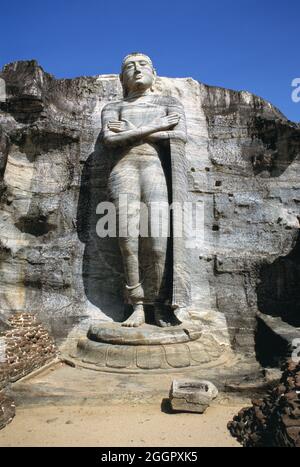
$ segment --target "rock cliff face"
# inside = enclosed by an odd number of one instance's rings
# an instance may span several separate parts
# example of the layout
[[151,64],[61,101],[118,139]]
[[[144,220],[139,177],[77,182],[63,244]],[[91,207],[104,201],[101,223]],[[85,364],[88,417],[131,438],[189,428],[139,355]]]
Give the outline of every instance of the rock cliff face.
[[[15,312],[33,312],[51,331],[58,343],[65,338],[76,324],[85,318],[104,317],[120,320],[124,317],[122,265],[116,239],[99,239],[94,228],[100,216],[96,214],[96,205],[106,199],[106,181],[109,170],[109,157],[104,157],[99,139],[101,110],[106,103],[121,97],[122,91],[117,75],[109,75],[58,80],[44,71],[35,61],[13,63],[4,67],[0,76],[6,83],[6,101],[0,103],[0,294],[1,306],[0,327]],[[300,294],[299,219],[300,187],[299,178],[300,126],[289,121],[269,103],[247,92],[237,92],[205,85],[190,79],[157,78],[156,92],[171,95],[179,99],[185,107],[189,138],[186,150],[189,164],[189,187],[192,199],[204,208],[204,235],[193,252],[192,271],[193,316],[202,320],[204,327],[217,339],[227,339],[237,352],[253,353],[257,310],[281,316],[291,324],[299,323]]]

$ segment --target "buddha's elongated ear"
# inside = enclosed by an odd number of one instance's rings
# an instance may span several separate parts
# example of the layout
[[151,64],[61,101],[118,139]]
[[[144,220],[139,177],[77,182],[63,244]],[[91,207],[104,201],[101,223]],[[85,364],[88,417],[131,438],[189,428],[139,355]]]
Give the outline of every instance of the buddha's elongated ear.
[[155,69],[153,67],[153,82],[150,89],[151,89],[152,92],[154,92],[154,86],[157,78],[157,74]]
[[127,95],[127,90],[125,86],[124,87],[123,78],[123,73],[122,71],[119,75],[119,77],[123,90],[123,96],[126,97]]

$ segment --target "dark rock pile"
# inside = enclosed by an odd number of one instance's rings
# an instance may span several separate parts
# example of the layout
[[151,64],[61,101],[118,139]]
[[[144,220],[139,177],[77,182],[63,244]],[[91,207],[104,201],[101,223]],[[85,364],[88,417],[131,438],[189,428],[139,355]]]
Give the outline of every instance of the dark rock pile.
[[1,392],[0,393],[0,430],[4,428],[5,426],[11,422],[15,415],[15,405],[13,400],[9,397],[3,391]]
[[6,363],[0,362],[0,391],[8,384],[9,380],[8,368],[8,364]]
[[285,367],[283,373],[282,378],[279,385],[270,391],[264,399],[252,401],[253,406],[248,408],[242,409],[236,417],[228,424],[228,428],[232,435],[245,447],[300,447],[300,363],[289,361]]
[[2,340],[5,344],[5,361],[0,364],[0,388],[5,386],[6,382],[13,382],[21,378],[52,360],[56,355],[56,348],[53,340],[46,329],[39,323],[34,315],[27,313],[17,313],[8,320],[9,325],[9,329],[3,333]]

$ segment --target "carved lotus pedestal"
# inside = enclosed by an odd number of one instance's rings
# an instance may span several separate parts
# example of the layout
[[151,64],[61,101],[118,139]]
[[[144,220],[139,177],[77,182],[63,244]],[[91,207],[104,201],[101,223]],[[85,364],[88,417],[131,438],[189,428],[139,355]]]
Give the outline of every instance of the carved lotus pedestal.
[[209,342],[202,334],[200,324],[182,324],[178,326],[163,328],[146,324],[137,328],[122,327],[120,323],[103,323],[92,325],[89,329],[86,337],[81,337],[78,341],[76,350],[72,352],[71,357],[76,359],[76,364],[84,367],[107,372],[121,372],[134,373],[154,371],[163,372],[201,366],[216,366],[223,362],[224,348],[214,341]]

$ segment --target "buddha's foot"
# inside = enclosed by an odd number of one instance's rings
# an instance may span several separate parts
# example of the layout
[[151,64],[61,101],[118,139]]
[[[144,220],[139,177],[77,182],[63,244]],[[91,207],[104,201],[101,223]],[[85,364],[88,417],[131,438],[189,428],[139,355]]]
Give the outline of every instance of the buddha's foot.
[[157,326],[164,327],[176,326],[181,324],[181,323],[177,318],[174,313],[174,311],[170,308],[165,308],[161,305],[157,305],[154,309],[154,317],[155,323]]
[[123,321],[122,326],[127,327],[136,327],[140,326],[145,323],[145,314],[143,305],[137,305],[135,306],[134,307],[134,311],[130,317],[124,322]]
[[154,317],[155,323],[157,326],[164,327],[170,327],[172,324],[170,318],[167,311],[158,306],[154,308]]

